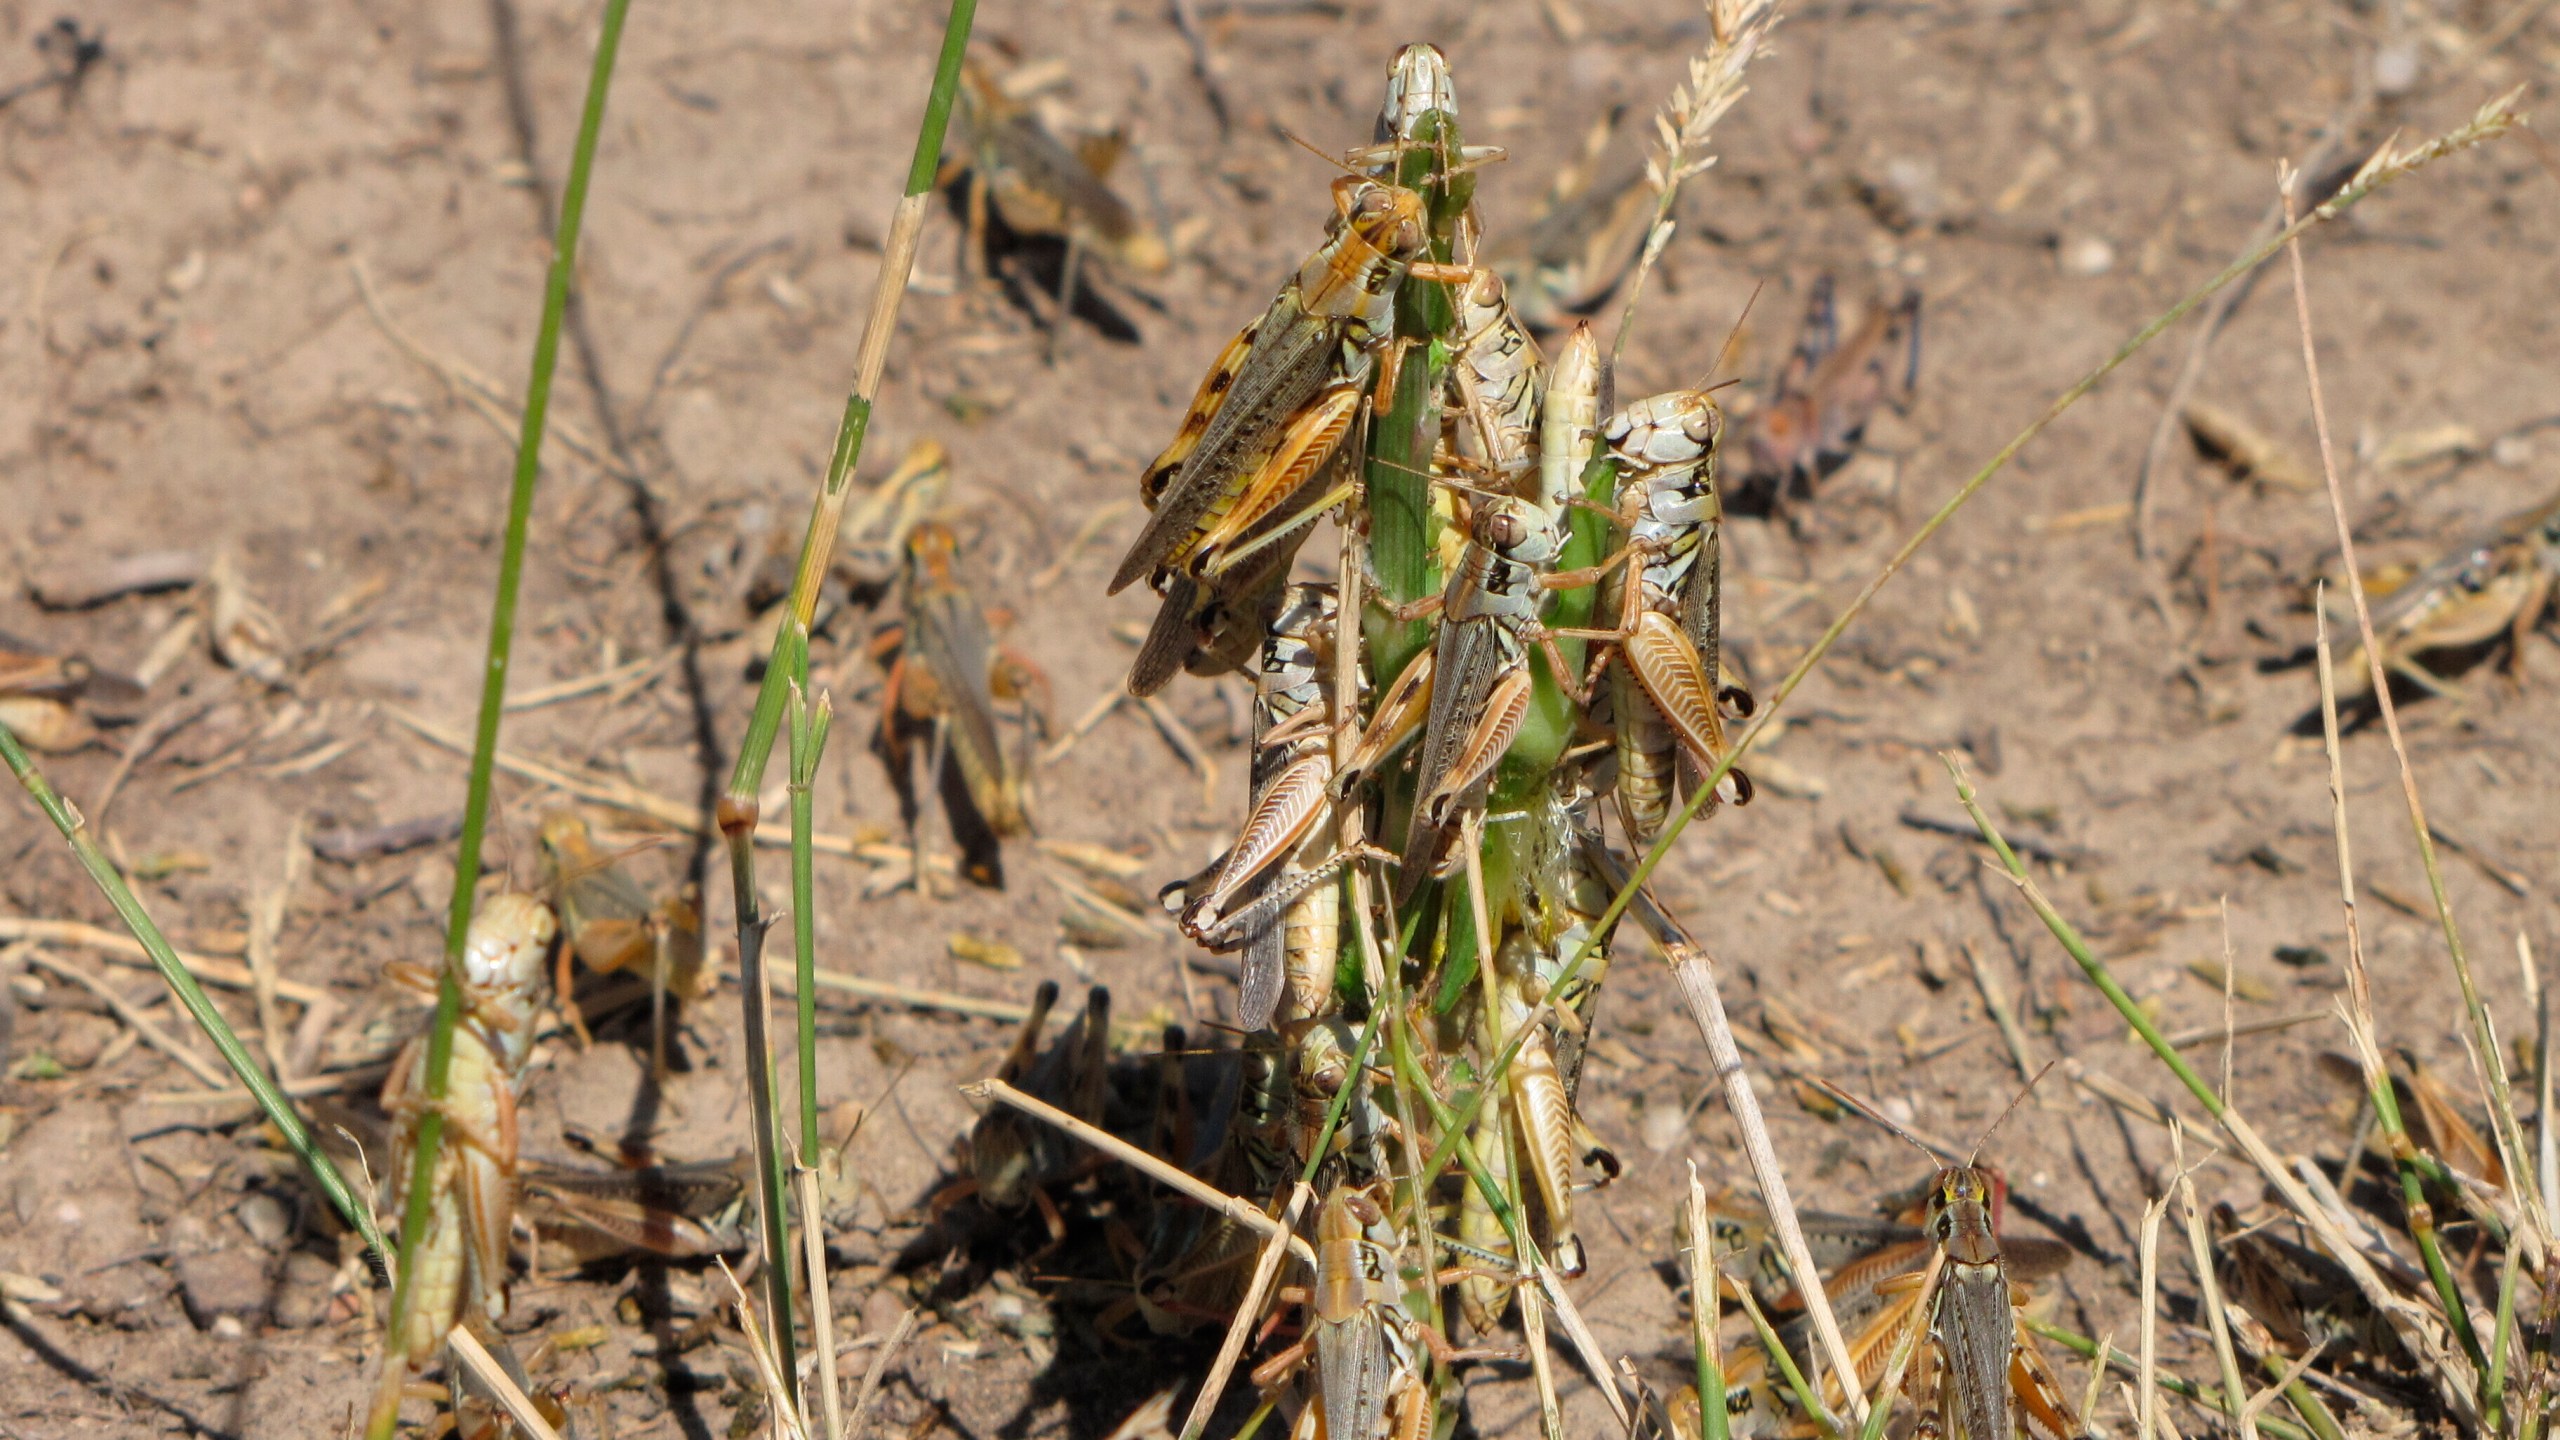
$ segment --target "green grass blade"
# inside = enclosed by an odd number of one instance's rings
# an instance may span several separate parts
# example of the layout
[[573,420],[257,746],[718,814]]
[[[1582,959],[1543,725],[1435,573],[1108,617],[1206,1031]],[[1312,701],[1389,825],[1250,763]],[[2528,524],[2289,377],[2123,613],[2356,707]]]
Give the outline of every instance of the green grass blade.
[[[428,1107],[418,1121],[413,1169],[408,1183],[392,1309],[392,1333],[405,1326],[411,1301],[414,1248],[428,1220],[445,1119],[435,1106],[447,1093],[453,1037],[462,1002],[459,973],[480,866],[525,548],[564,316],[572,285],[587,193],[629,0],[607,0],[561,202],[543,305],[532,356],[492,611],[440,981],[430,1026],[422,1097]],[[374,1440],[387,1440],[397,1423],[396,1391],[388,1414],[378,1407],[367,1428]]]
[[177,998],[251,1094],[341,1217],[362,1237],[378,1262],[391,1252],[373,1219],[371,1208],[318,1145],[289,1102],[260,1069],[90,833],[83,816],[54,790],[4,723],[0,725],[0,757],[63,836],[79,862],[143,948]]

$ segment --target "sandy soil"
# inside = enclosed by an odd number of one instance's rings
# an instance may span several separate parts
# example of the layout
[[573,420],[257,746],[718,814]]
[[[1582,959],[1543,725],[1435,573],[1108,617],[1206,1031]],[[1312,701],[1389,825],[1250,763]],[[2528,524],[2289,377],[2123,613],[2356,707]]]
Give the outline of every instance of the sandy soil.
[[[17,88],[71,63],[50,8],[0,4],[0,631],[132,671],[201,591],[47,610],[29,588],[62,566],[175,547],[230,560],[296,655],[285,685],[261,684],[188,645],[101,745],[48,762],[183,945],[237,957],[280,886],[279,972],[329,996],[305,1069],[377,1062],[418,1020],[381,966],[432,958],[452,864],[445,844],[343,863],[292,854],[296,838],[454,812],[464,763],[397,719],[468,723],[511,448],[466,379],[516,403],[596,7],[447,5],[84,6],[77,24],[104,48],[76,83]],[[2238,1046],[2235,1091],[2279,1148],[2342,1154],[2341,1091],[2315,1069],[2343,951],[2319,745],[2287,737],[2315,695],[2308,669],[2262,669],[2304,643],[2329,520],[2318,495],[2235,483],[2179,438],[2155,480],[2154,561],[2135,558],[2122,508],[2189,332],[2176,331],[2053,429],[1912,565],[1799,693],[1756,802],[1685,837],[1660,887],[1716,952],[1749,1038],[1965,1138],[2005,1104],[2018,1078],[1965,956],[2015,1005],[2031,1062],[2064,1055],[2167,1104],[2174,1090],[1970,844],[1905,822],[1959,814],[1935,754],[1955,746],[2014,829],[2055,849],[2042,883],[2172,1030],[2218,1024],[2224,999],[2190,967],[2236,955],[2241,1021],[2314,1014]],[[1818,273],[1854,297],[1916,284],[1927,305],[1920,393],[1792,526],[1737,521],[1728,632],[1763,687],[1790,665],[1905,533],[2048,398],[2235,251],[2329,116],[2353,115],[2352,157],[2395,129],[2433,134],[2518,83],[2534,111],[2560,68],[2560,23],[2543,13],[2482,54],[2504,4],[2104,4],[1818,4],[1794,15],[1727,124],[1626,352],[1622,394],[1695,380],[1757,285],[1737,407],[1766,389]],[[750,583],[769,550],[792,544],[834,428],[940,17],[861,0],[850,6],[635,8],[599,166],[581,275],[593,355],[566,354],[515,664],[519,692],[651,659],[628,683],[510,716],[510,751],[687,802],[725,771],[749,707]],[[1382,65],[1404,39],[1435,39],[1456,65],[1473,138],[1512,152],[1483,182],[1488,226],[1523,225],[1598,114],[1629,106],[1627,152],[1702,32],[1693,6],[1200,7],[1232,115],[1222,130],[1163,7],[987,3],[981,38],[1062,70],[1043,101],[1068,128],[1128,133],[1123,180],[1181,242],[1169,277],[1100,286],[1120,325],[1070,324],[1051,363],[1040,315],[962,272],[957,221],[935,214],[865,461],[870,476],[924,436],[951,447],[964,572],[1048,673],[1062,725],[1117,686],[1145,597],[1101,592],[1136,519],[1130,480],[1168,435],[1204,364],[1318,232],[1328,169],[1304,149],[1365,139]],[[34,1279],[0,1339],[0,1425],[10,1434],[321,1434],[344,1425],[379,1348],[361,1268],[271,1140],[60,975],[11,950],[9,1076],[0,1086],[0,1271]],[[2560,179],[2519,140],[2390,192],[2307,248],[2330,402],[2369,536],[2421,547],[2550,494],[2560,378]],[[989,1072],[1009,1033],[989,1020],[869,1005],[829,1009],[825,1096],[871,1105],[834,1295],[845,1335],[880,1337],[909,1302],[928,1304],[881,1403],[906,1434],[1101,1435],[1192,1353],[1112,1351],[1000,1243],[902,1269],[971,1112],[953,1085]],[[1685,1323],[1666,1261],[1683,1161],[1741,1184],[1733,1133],[1663,971],[1632,952],[1615,971],[1583,1108],[1629,1169],[1588,1201],[1595,1261],[1577,1294],[1603,1344],[1676,1384]],[[1109,983],[1125,1016],[1210,1022],[1233,1002],[1166,931],[1122,948],[1064,947],[1061,892],[1017,845],[1003,892],[873,896],[879,866],[822,862],[817,937],[832,968],[1018,1002],[1040,977]],[[2466,702],[2411,706],[2411,759],[2457,854],[2446,879],[2492,1004],[2523,1032],[2515,938],[2552,948],[2547,677],[2560,662],[2535,635],[2523,687],[2475,670]],[[595,1324],[604,1338],[550,1363],[627,1434],[721,1434],[752,1384],[733,1344],[679,1345],[719,1279],[683,1267],[525,1282],[519,1347]],[[1127,706],[1038,774],[1041,834],[1143,856],[1142,892],[1193,868],[1237,818],[1243,767],[1232,696],[1188,680],[1167,696],[1216,769],[1209,787]],[[1993,1144],[2026,1218],[2079,1248],[2058,1311],[2083,1330],[2131,1334],[2133,1231],[2167,1138],[2052,1080]],[[734,983],[683,1034],[687,1071],[641,1112],[646,1027],[551,1044],[526,1106],[526,1154],[564,1157],[563,1128],[656,1125],[671,1156],[724,1156],[743,1128]],[[2345,762],[2385,1037],[2459,1077],[2458,1008],[2379,731],[2352,737]],[[2275,272],[2219,338],[2201,394],[2313,458],[2289,297]],[[868,734],[880,677],[861,649],[881,615],[847,615],[817,655],[843,716],[818,805],[822,830],[889,839],[898,811]],[[1805,1203],[1853,1213],[1917,1175],[1910,1153],[1868,1127],[1818,1119],[1771,1079],[1772,1123]],[[50,829],[14,789],[0,808],[0,915],[113,922]],[[1470,1371],[1470,1422],[1486,1435],[1535,1429],[1525,1366]],[[506,778],[493,862],[529,881],[547,787]],[[91,948],[47,947],[185,1032],[153,981]],[[2382,465],[2395,439],[2466,426],[2474,447],[2413,465]],[[958,932],[1017,946],[1016,974],[953,960]],[[2200,1176],[2207,1197],[2255,1198],[2255,1179],[2218,1158]],[[679,840],[637,862],[662,887],[703,859]],[[2363,104],[2355,78],[2380,47],[2394,93]],[[107,807],[95,798],[143,733],[158,734]],[[234,1025],[259,1033],[250,996],[223,992]],[[1573,1377],[1577,1434],[1606,1423]],[[329,1098],[369,1112],[366,1079]]]

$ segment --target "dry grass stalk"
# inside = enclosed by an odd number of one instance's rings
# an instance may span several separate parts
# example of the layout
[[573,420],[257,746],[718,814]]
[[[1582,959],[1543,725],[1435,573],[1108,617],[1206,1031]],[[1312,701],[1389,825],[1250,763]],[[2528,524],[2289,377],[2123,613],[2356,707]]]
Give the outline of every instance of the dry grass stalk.
[[[2248,1395],[2233,1346],[2231,1326],[2214,1268],[2212,1246],[2192,1179],[2193,1170],[2184,1157],[2183,1124],[2172,1123],[2172,1163],[2176,1170],[2174,1189],[2181,1205],[2183,1221],[2198,1279],[2199,1293],[2231,1413],[2243,1416],[2244,1440],[2258,1440],[2244,1406]],[[2198,1160],[2199,1167],[2210,1155]]]
[[2146,1204],[2139,1232],[2138,1247],[2140,1321],[2138,1335],[2135,1395],[2138,1399],[2136,1440],[2157,1440],[2162,1418],[2158,1413],[2157,1352],[2158,1305],[2157,1286],[2159,1229],[2168,1204],[2165,1193]]
[[858,1440],[879,1394],[887,1367],[917,1328],[919,1312],[912,1307],[903,1313],[887,1338],[881,1345],[864,1379],[845,1430],[836,1440]]
[[811,1382],[818,1390],[825,1419],[824,1440],[840,1440],[846,1435],[839,1383],[832,1363],[835,1351],[831,1297],[829,1290],[823,1202],[818,1173],[803,1156],[795,1155],[791,1174],[804,1252],[805,1283],[812,1324]]
[[447,1345],[455,1361],[495,1398],[527,1440],[561,1440],[558,1434],[504,1368],[467,1327],[457,1326],[447,1335]]
[[[785,1440],[811,1440],[792,1399],[793,1391],[774,1352],[773,1345],[756,1316],[754,1305],[723,1257],[717,1263],[732,1292],[732,1301],[741,1331],[767,1405],[775,1433]],[[788,1317],[780,1317],[782,1323],[789,1323]]]
[[1708,150],[1714,126],[1747,92],[1743,75],[1779,19],[1776,0],[1705,0],[1710,33],[1707,45],[1690,60],[1686,82],[1675,87],[1655,117],[1658,147],[1646,156],[1646,181],[1657,193],[1655,212],[1613,338],[1609,369],[1613,372],[1625,346],[1645,281],[1674,232],[1671,217],[1680,184],[1715,164]]
[[1288,1247],[1286,1242],[1313,1196],[1313,1190],[1301,1180],[1294,1188],[1281,1216],[1281,1228],[1266,1237],[1247,1288],[1223,1338],[1216,1359],[1182,1426],[1181,1440],[1196,1440],[1205,1430],[1242,1355]]
[[[0,915],[0,943],[30,942],[99,950],[116,963],[146,967],[150,964],[144,945],[126,934],[83,922]],[[226,960],[186,951],[173,952],[200,983],[236,990],[249,990],[256,984],[253,974],[244,966]],[[284,999],[307,1005],[328,999],[326,990],[306,983],[279,978],[275,992]]]
[[145,1042],[177,1062],[206,1085],[245,1100],[249,1094],[237,1086],[228,1072],[161,1030],[134,1005],[95,976],[38,948],[26,952],[27,960],[90,991]]

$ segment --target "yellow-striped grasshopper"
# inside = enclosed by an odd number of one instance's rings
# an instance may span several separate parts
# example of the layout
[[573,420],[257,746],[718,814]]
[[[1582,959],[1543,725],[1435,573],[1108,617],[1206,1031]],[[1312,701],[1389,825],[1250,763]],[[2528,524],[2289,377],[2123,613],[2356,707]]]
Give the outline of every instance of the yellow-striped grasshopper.
[[[985,612],[952,570],[958,543],[949,528],[929,522],[918,525],[908,538],[902,624],[874,645],[876,654],[895,648],[875,742],[904,793],[909,772],[905,738],[909,726],[929,726],[933,735],[927,772],[929,786],[940,787],[948,760],[962,781],[970,804],[996,839],[1027,833],[1031,825],[1024,765],[1001,741],[994,697],[998,684],[1017,698],[1046,689],[1046,678],[1028,662],[998,649],[991,640]],[[990,886],[1001,882],[990,856],[971,869],[971,877]],[[912,831],[918,808],[913,794],[901,793]],[[916,847],[918,882],[924,873],[921,844]]]
[[[1598,601],[1600,613],[1617,615],[1622,632],[1609,702],[1617,734],[1619,811],[1631,844],[1646,847],[1658,836],[1673,806],[1678,766],[1685,760],[1695,773],[1711,773],[1726,753],[1723,708],[1749,713],[1750,696],[1721,682],[1721,511],[1712,468],[1723,424],[1720,410],[1706,391],[1688,390],[1648,397],[1607,418],[1601,429],[1620,472],[1620,500],[1630,543],[1642,560],[1604,579]],[[1737,769],[1720,784],[1719,798],[1745,804],[1752,794],[1749,778]]]
[[1871,305],[1858,329],[1844,342],[1840,337],[1831,277],[1822,275],[1813,284],[1799,341],[1777,379],[1773,396],[1755,417],[1748,449],[1750,472],[1747,483],[1771,510],[1812,496],[1819,482],[1851,457],[1878,405],[1906,406],[1916,388],[1920,342],[1918,293],[1910,292],[1894,305]]
[[[378,1403],[394,1404],[407,1372],[426,1366],[456,1323],[493,1323],[506,1314],[509,1237],[517,1199],[517,1096],[536,1033],[546,982],[546,955],[558,928],[549,908],[530,895],[510,892],[491,897],[472,918],[461,959],[463,1007],[454,1030],[445,1096],[432,1107],[445,1117],[444,1139],[437,1151],[426,1230],[413,1242],[406,1327],[388,1339]],[[413,1168],[418,1122],[431,1108],[426,1096],[427,1042],[424,1034],[412,1039],[394,1062],[380,1100],[395,1125],[388,1176],[394,1187],[405,1187]],[[432,992],[434,971],[397,962],[386,969],[395,983]]]
[[[1338,224],[1256,320],[1237,335],[1204,378],[1172,443],[1140,478],[1141,496],[1153,513],[1110,581],[1112,594],[1145,577],[1186,604],[1265,551],[1291,548],[1325,506],[1309,502],[1357,415],[1376,352],[1390,336],[1395,291],[1425,244],[1421,196],[1395,186],[1347,175],[1334,183]],[[1130,676],[1133,693],[1152,693],[1189,657],[1149,649]],[[1172,588],[1177,576],[1195,582],[1188,596]]]
[[1178,907],[1179,925],[1190,938],[1214,951],[1243,950],[1238,1025],[1248,1031],[1266,1028],[1276,1015],[1292,1020],[1315,1018],[1328,1008],[1340,932],[1340,890],[1332,881],[1344,861],[1333,849],[1331,786],[1334,771],[1329,687],[1337,601],[1331,585],[1303,584],[1289,587],[1266,635],[1257,685],[1252,803],[1234,846],[1202,874],[1167,888],[1161,898]]
[[646,967],[650,983],[653,1074],[667,1074],[666,1001],[670,993],[687,1000],[702,998],[704,953],[699,914],[683,897],[670,896],[655,905],[615,856],[597,849],[585,818],[566,808],[546,816],[538,833],[547,881],[564,933],[555,979],[557,1005],[583,1046],[591,1040],[574,994],[572,959],[600,974]]

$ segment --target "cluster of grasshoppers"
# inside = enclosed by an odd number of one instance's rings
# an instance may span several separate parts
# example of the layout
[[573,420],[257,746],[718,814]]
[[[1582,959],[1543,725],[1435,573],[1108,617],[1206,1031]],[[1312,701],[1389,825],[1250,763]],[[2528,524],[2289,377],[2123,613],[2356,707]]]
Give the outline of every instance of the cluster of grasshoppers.
[[[1373,144],[1344,157],[1324,238],[1210,368],[1173,441],[1140,478],[1149,518],[1110,581],[1114,594],[1145,581],[1160,599],[1127,685],[1146,696],[1179,673],[1254,675],[1252,794],[1234,845],[1164,896],[1185,935],[1240,960],[1241,1072],[1220,1144],[1177,1157],[1198,1176],[1276,1207],[1301,1177],[1316,1187],[1297,1247],[1304,1276],[1272,1293],[1299,1312],[1297,1335],[1252,1372],[1303,1433],[1352,1440],[1430,1433],[1463,1325],[1488,1338],[1523,1287],[1582,1273],[1576,1195],[1615,1174],[1617,1161],[1579,1121],[1575,1099],[1611,938],[1601,920],[1628,864],[1604,834],[1604,805],[1632,847],[1655,843],[1685,798],[1700,810],[1751,799],[1750,779],[1732,766],[1726,729],[1753,701],[1729,676],[1721,633],[1720,408],[1706,389],[1684,389],[1604,410],[1602,362],[1588,327],[1577,327],[1549,360],[1480,256],[1472,170],[1499,154],[1460,145],[1455,90],[1440,52],[1417,44],[1396,57]],[[1148,1239],[1135,1290],[1150,1323],[1164,1329],[1230,1316],[1261,1246],[1251,1231],[1214,1219]],[[1300,576],[1299,551],[1324,518],[1339,517],[1344,546],[1329,579]]]

